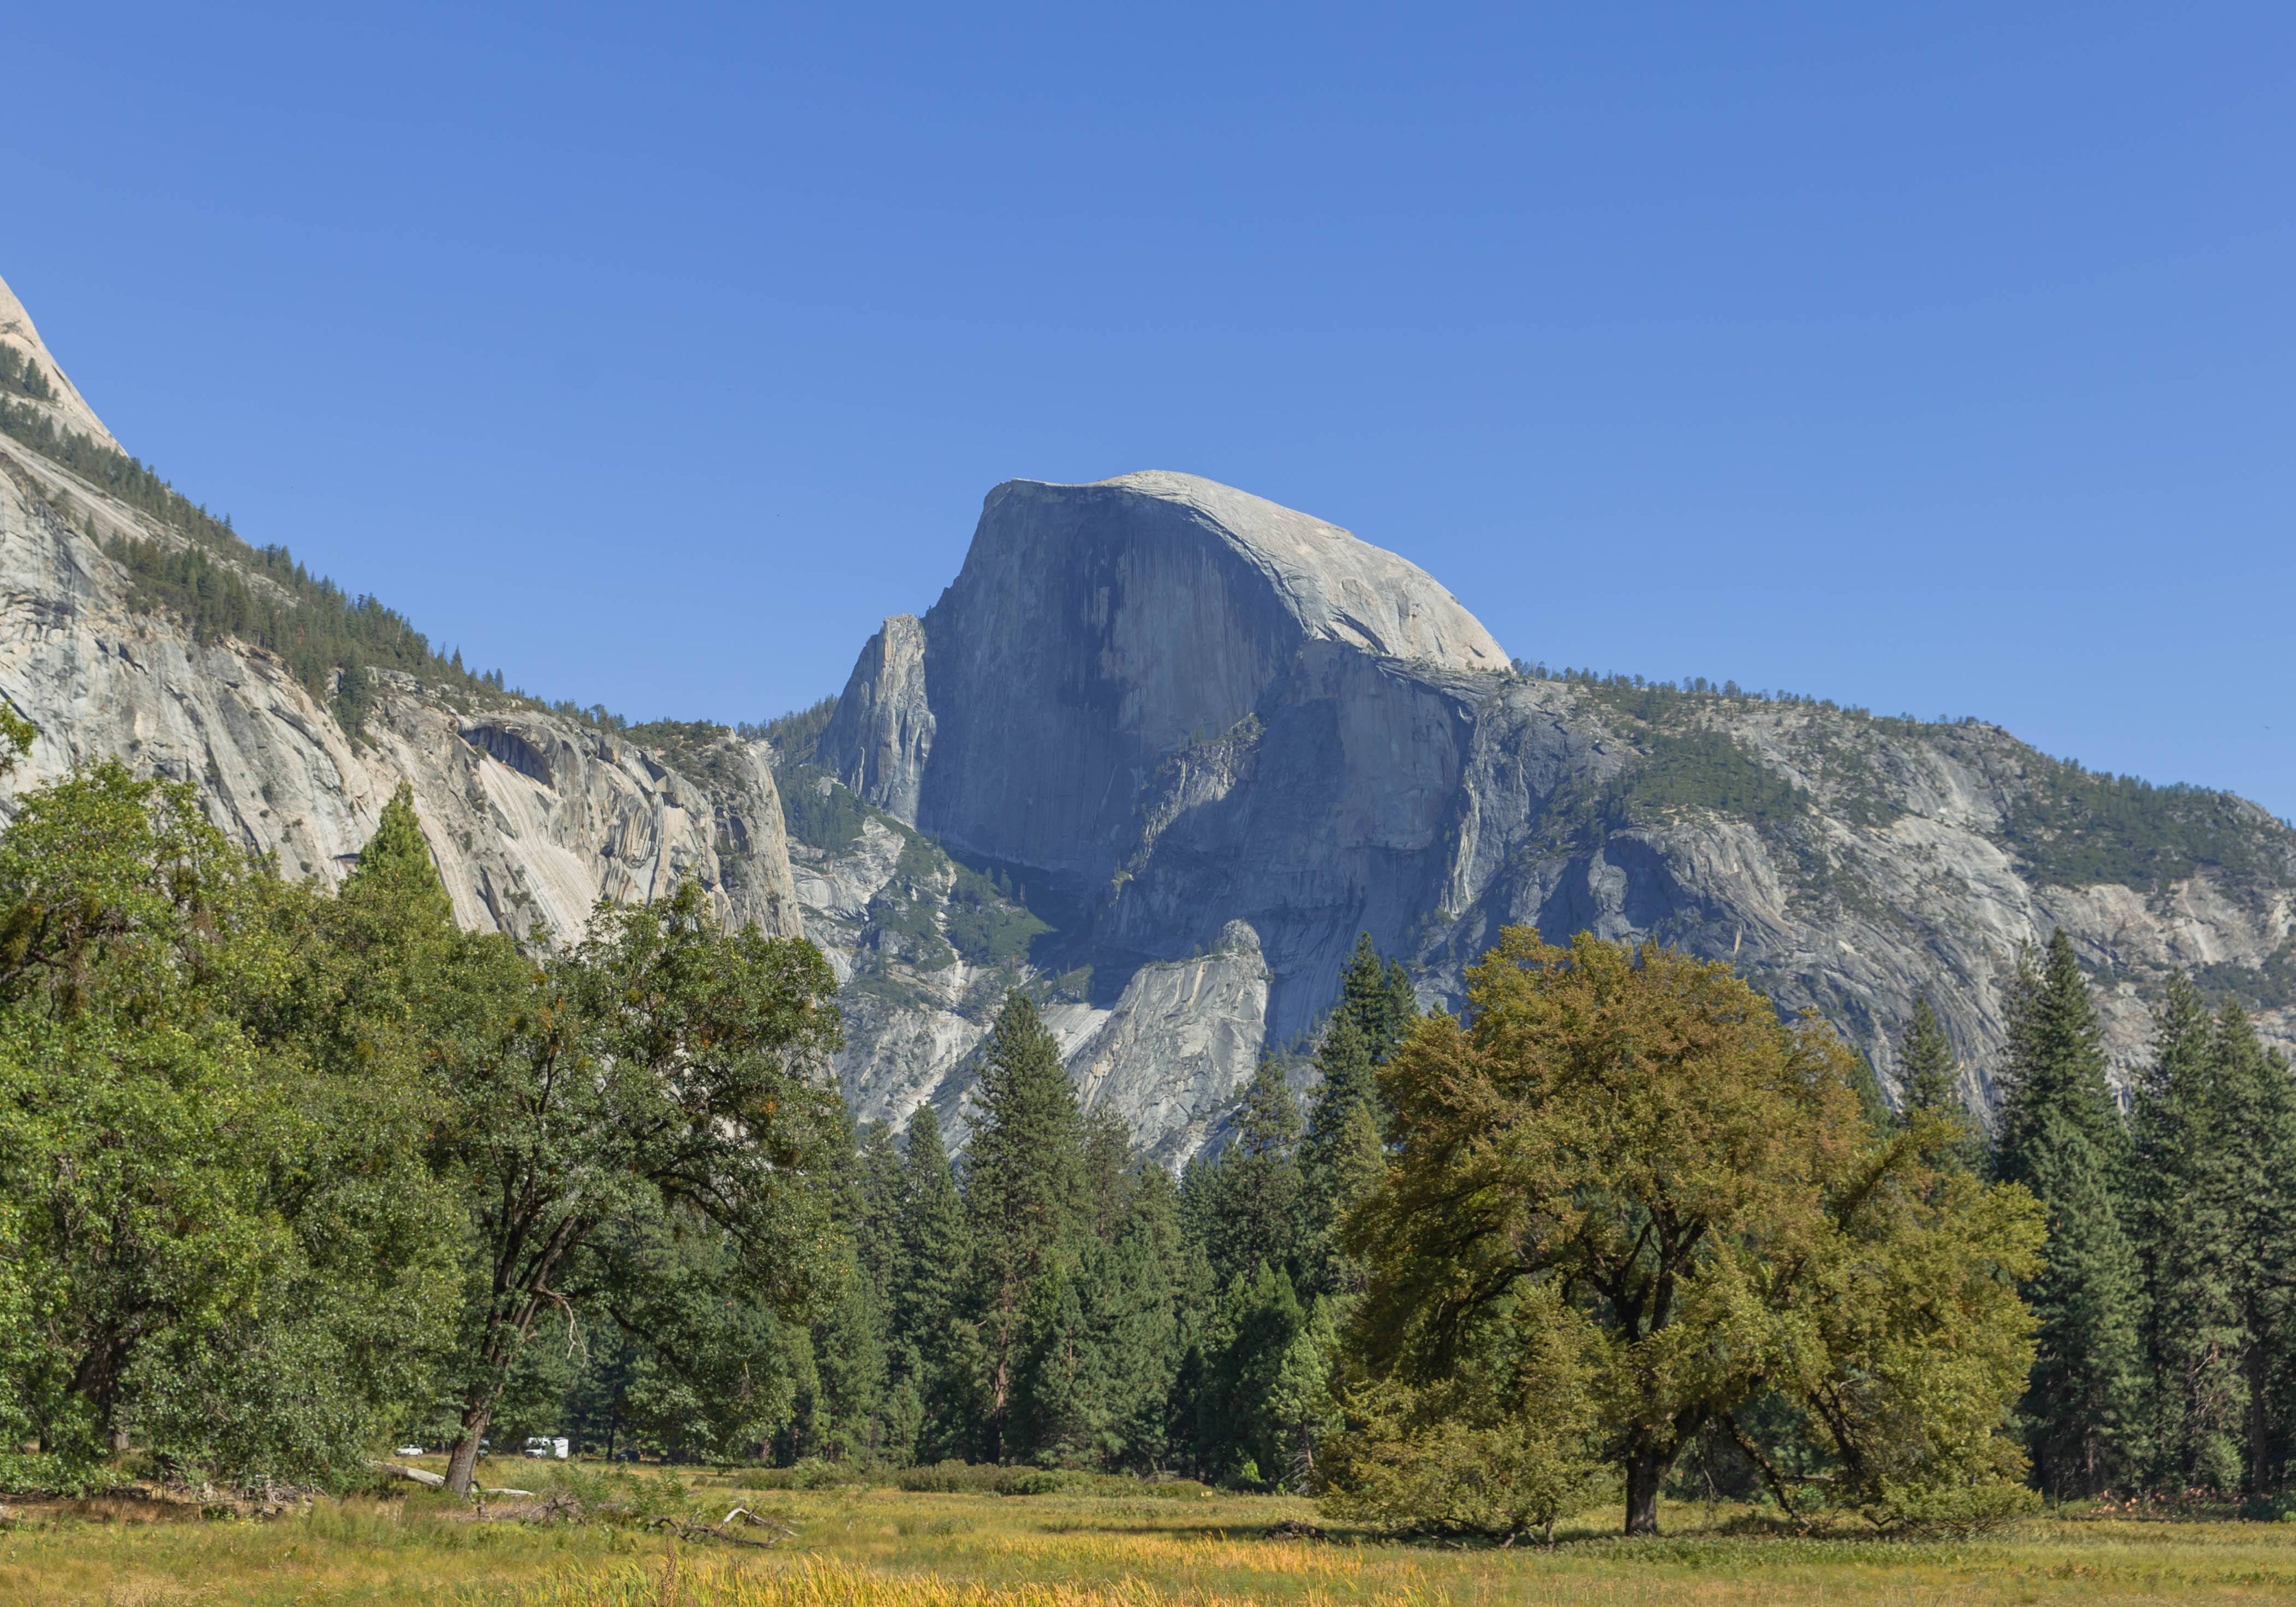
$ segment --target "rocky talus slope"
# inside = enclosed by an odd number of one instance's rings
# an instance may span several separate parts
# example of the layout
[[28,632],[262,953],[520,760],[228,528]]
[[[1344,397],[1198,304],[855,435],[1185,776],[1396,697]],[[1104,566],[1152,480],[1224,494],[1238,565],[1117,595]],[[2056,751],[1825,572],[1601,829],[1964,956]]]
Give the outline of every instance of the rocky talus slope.
[[[2296,833],[2244,800],[2198,790],[2144,788],[2045,758],[1993,726],[1882,718],[1824,703],[1535,675],[1517,668],[1450,594],[1414,567],[1330,525],[1208,481],[1155,472],[1083,487],[1013,482],[990,493],[962,573],[927,616],[887,620],[827,717],[785,733],[783,774],[801,775],[819,814],[843,808],[865,823],[850,846],[793,820],[800,899],[854,983],[847,1078],[865,1114],[898,1119],[922,1100],[954,1111],[988,1011],[1006,984],[1027,978],[1048,996],[1078,1085],[1169,1157],[1187,1153],[1229,1103],[1262,1049],[1299,1043],[1331,1003],[1341,962],[1360,930],[1416,967],[1427,1002],[1460,1003],[1463,971],[1506,923],[1668,942],[1733,961],[1788,1010],[1816,1009],[1871,1059],[1886,1083],[1915,991],[1927,989],[1966,1059],[1972,1103],[1987,1103],[2017,950],[2062,925],[2073,935],[2104,999],[2111,1054],[2125,1074],[2145,1053],[2148,996],[2172,966],[2251,1004],[2272,1039],[2296,1041]],[[993,876],[1008,918],[1032,915],[1047,928],[986,969],[914,940],[950,919],[941,883],[914,883],[890,924],[878,890],[895,884],[896,840],[922,844],[955,875]]]
[[[227,633],[199,629],[149,594],[119,554],[123,542],[198,560],[292,614],[297,600],[240,548],[127,503],[12,434],[0,434],[0,693],[40,729],[29,765],[0,787],[0,803],[86,760],[118,757],[137,770],[197,783],[211,818],[240,840],[276,856],[284,873],[336,881],[373,832],[382,805],[401,780],[411,783],[433,851],[463,922],[526,935],[538,923],[560,941],[580,931],[596,898],[644,899],[690,873],[712,890],[726,920],[790,936],[802,930],[768,750],[718,727],[677,726],[631,734],[600,728],[456,676],[368,668],[367,705],[355,732],[337,717],[342,703],[304,683],[280,655]],[[0,339],[33,350],[52,381],[62,379],[13,297],[0,285]],[[58,424],[104,447],[112,440],[75,391],[60,388],[70,402],[43,408]]]

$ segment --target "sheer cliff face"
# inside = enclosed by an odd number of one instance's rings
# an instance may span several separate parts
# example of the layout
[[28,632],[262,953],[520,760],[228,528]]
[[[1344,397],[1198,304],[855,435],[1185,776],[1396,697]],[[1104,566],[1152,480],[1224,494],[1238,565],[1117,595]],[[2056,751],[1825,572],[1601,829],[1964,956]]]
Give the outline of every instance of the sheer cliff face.
[[726,919],[785,936],[802,931],[769,754],[733,736],[682,737],[676,755],[496,695],[422,685],[408,676],[376,671],[374,706],[356,739],[269,653],[228,638],[202,644],[172,618],[131,606],[133,586],[102,546],[111,538],[182,539],[11,439],[0,436],[0,692],[40,729],[29,765],[0,787],[0,811],[17,791],[60,776],[79,763],[117,757],[136,770],[198,783],[210,817],[241,842],[276,855],[284,873],[337,881],[373,832],[382,805],[401,780],[411,783],[428,840],[463,922],[526,936],[537,922],[561,941],[579,933],[596,898],[649,898],[690,873],[712,890]]
[[1216,946],[1232,919],[1250,924],[1274,972],[1277,1030],[1304,1029],[1365,913],[1384,931],[1428,906],[1447,874],[1441,847],[1482,682],[1507,664],[1496,644],[1446,590],[1416,568],[1331,525],[1204,480],[1147,472],[1086,487],[1013,482],[991,492],[962,574],[924,621],[892,620],[865,652],[822,748],[833,773],[865,797],[964,855],[1030,867],[1046,890],[1091,910],[1094,954],[1126,963],[1175,959]]
[[[2124,1074],[2144,1056],[2151,991],[2177,965],[2252,1004],[2268,1037],[2296,1041],[2296,836],[2252,806],[2207,794],[2208,822],[2169,823],[2158,850],[2065,853],[2080,837],[2085,778],[1988,726],[1881,720],[1826,706],[1537,680],[1515,674],[1492,638],[1434,580],[1332,526],[1199,479],[1144,473],[1086,487],[1013,482],[990,494],[962,574],[924,619],[893,619],[864,653],[816,758],[840,783],[966,861],[999,866],[1058,929],[1035,946],[1040,969],[1090,978],[1055,1021],[1086,1099],[1111,1104],[1167,1155],[1185,1153],[1266,1046],[1294,1040],[1329,1006],[1340,965],[1359,931],[1416,964],[1427,999],[1459,1003],[1464,969],[1509,923],[1671,943],[1735,963],[1786,1009],[1817,1009],[1888,1078],[1915,993],[1927,990],[1964,1054],[1972,1103],[1988,1100],[2018,947],[2067,928],[2098,981],[2112,1055]],[[856,1028],[848,1065],[873,1066],[903,1043],[902,1097],[864,1107],[897,1119],[921,1098],[951,1104],[982,1013],[947,996],[933,1036],[921,1033],[892,989]],[[863,954],[873,940],[865,921],[844,939]]]
[[1499,670],[1506,662],[1496,643],[1439,585],[1412,566],[1323,522],[1199,479],[1152,472],[1079,488],[1013,481],[990,494],[963,572],[924,622],[924,677],[936,731],[919,784],[918,824],[966,850],[1054,870],[1084,889],[1107,881],[1139,849],[1142,792],[1168,757],[1221,737],[1324,664],[1381,657],[1436,668]]

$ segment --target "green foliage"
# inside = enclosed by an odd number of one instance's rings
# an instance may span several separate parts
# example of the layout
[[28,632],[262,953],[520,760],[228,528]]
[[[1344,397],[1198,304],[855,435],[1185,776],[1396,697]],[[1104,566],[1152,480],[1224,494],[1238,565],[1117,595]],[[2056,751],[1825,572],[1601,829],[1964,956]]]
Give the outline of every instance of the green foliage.
[[1809,795],[1770,769],[1744,744],[1721,732],[1695,730],[1676,734],[1653,734],[1649,740],[1649,755],[1610,791],[1609,799],[1615,815],[1637,824],[1683,808],[1702,808],[1759,823],[1783,819],[1808,812]]
[[582,944],[537,971],[502,970],[492,1034],[473,1043],[447,1077],[455,1113],[443,1136],[454,1172],[472,1180],[471,1212],[484,1281],[473,1296],[457,1371],[463,1423],[448,1474],[452,1488],[467,1488],[478,1448],[516,1362],[561,1281],[587,1276],[606,1291],[647,1287],[645,1246],[709,1232],[723,1248],[726,1281],[775,1314],[800,1312],[832,1289],[840,1242],[831,1220],[832,1160],[848,1135],[841,1106],[824,1078],[824,1057],[839,1042],[832,974],[817,951],[801,940],[722,932],[706,894],[688,881],[656,906],[599,904]]
[[2022,788],[2015,793],[2000,836],[2029,877],[2043,884],[2074,886],[2115,883],[2157,890],[2204,867],[2239,876],[2284,877],[2296,849],[2296,833],[2231,794],[2183,785],[2156,786],[2134,777],[2091,773],[2074,764],[2033,756]]
[[[1710,1424],[1729,1427],[1791,1505],[1792,1465],[1816,1470],[1800,1484],[1884,1524],[1994,1503],[2021,1462],[1999,1430],[2030,1358],[2027,1318],[2004,1279],[2033,1270],[2038,1230],[2023,1194],[1925,1166],[1921,1136],[1875,1134],[1858,1111],[1848,1054],[1815,1022],[1791,1029],[1725,966],[1647,947],[1637,955],[1583,936],[1566,952],[1514,928],[1471,974],[1472,1024],[1431,1016],[1381,1074],[1393,1154],[1382,1186],[1349,1219],[1347,1245],[1371,1271],[1349,1336],[1358,1382],[1418,1391],[1505,1377],[1541,1357],[1580,1357],[1592,1408],[1588,1447],[1620,1472],[1630,1533],[1655,1530],[1657,1494],[1677,1456]],[[1794,1444],[1762,1447],[1740,1415],[1767,1398],[1791,1408],[1773,1415]]]
[[947,907],[946,926],[947,939],[969,963],[978,966],[997,965],[1026,958],[1035,939],[1054,930],[1051,925],[1013,902],[995,878],[958,865]]
[[2101,1028],[2068,935],[2061,929],[2053,935],[2043,968],[2021,955],[2009,999],[2008,1050],[1995,1159],[1998,1177],[2028,1188],[2043,1207],[2050,1236],[2045,1262],[2024,1289],[2038,1321],[2038,1351],[2022,1411],[2037,1477],[2045,1489],[2060,1496],[2093,1496],[2130,1473],[2139,1451],[2138,1391],[2140,1282],[2136,1259],[2121,1225],[2121,1188],[2128,1163],[2128,1138],[2106,1079]]
[[2191,982],[2176,974],[2156,1010],[2153,1056],[2139,1085],[2132,1115],[2132,1166],[2128,1213],[2144,1290],[2142,1334],[2146,1393],[2144,1444],[2148,1483],[2169,1493],[2200,1490],[2267,1502],[2280,1488],[2290,1427],[2283,1387],[2292,1359],[2290,1294],[2296,1280],[2296,1091],[2284,1062],[2263,1052],[2244,1013],[2232,1004],[2212,1016]]
[[[1385,1063],[1420,1019],[1415,991],[1401,962],[1382,959],[1366,931],[1362,933],[1341,977],[1340,997],[1334,1013],[1334,1026],[1342,1021],[1350,1024],[1361,1037],[1364,1053],[1374,1068]],[[1375,1099],[1375,1086],[1362,1091]]]
[[1849,1052],[1851,1060],[1850,1080],[1861,1115],[1870,1128],[1877,1133],[1891,1130],[1897,1124],[1878,1075],[1862,1051],[1851,1047]]
[[849,852],[859,842],[868,811],[857,796],[827,775],[805,763],[791,762],[778,768],[776,775],[788,833],[797,841],[833,855]]
[[742,726],[743,736],[761,737],[772,745],[780,762],[811,767],[816,757],[818,741],[833,717],[840,699],[831,695],[804,709],[785,714],[758,726]]
[[454,935],[436,885],[383,874],[371,859],[332,901],[284,885],[208,825],[189,787],[136,780],[108,764],[28,796],[0,841],[0,1417],[66,1464],[85,1464],[136,1436],[161,1457],[232,1473],[309,1480],[341,1471],[422,1394],[454,1309],[459,1234],[450,1199],[425,1164],[430,1119],[419,1037],[406,1029]]
[[1280,1268],[1289,1276],[1299,1271],[1303,1234],[1301,1181],[1297,1149],[1301,1126],[1298,1104],[1276,1061],[1263,1057],[1245,1093],[1228,1143],[1215,1159],[1189,1166],[1181,1193],[1190,1230],[1205,1249],[1214,1276],[1224,1285],[1266,1267]]
[[2243,1254],[2238,1158],[2229,1139],[2241,1113],[2228,1107],[2210,1013],[2186,977],[2173,973],[2155,1015],[2154,1052],[2132,1111],[2132,1233],[2144,1285],[2143,1349],[2151,1373],[2145,1444],[2151,1482],[2178,1489],[2235,1490],[2243,1484],[2248,1384],[2239,1363],[2249,1341],[2237,1285]]
[[11,345],[0,342],[0,392],[7,392],[41,401],[53,401],[57,398],[54,389],[37,361]]
[[2023,1157],[2039,1124],[2052,1114],[2080,1131],[2116,1185],[2128,1142],[2106,1073],[2102,1029],[2088,987],[2068,935],[2061,927],[2051,935],[2043,963],[2037,967],[2030,953],[2021,954],[2007,1000],[2007,1047],[1998,1119],[1997,1167],[2004,1179],[2022,1182]]
[[1319,1080],[1299,1151],[1300,1218],[1296,1267],[1302,1293],[1333,1295],[1360,1289],[1362,1272],[1340,1246],[1339,1229],[1343,1219],[1376,1184],[1386,1165],[1382,1136],[1388,1116],[1378,1092],[1376,1073],[1419,1021],[1415,993],[1400,963],[1382,960],[1366,932],[1362,934],[1342,974],[1340,998],[1315,1057]]
[[2236,1002],[2251,1011],[2274,1011],[2296,1005],[2296,942],[2286,942],[2255,966],[2221,961],[2196,968],[2191,977],[2194,984],[2208,997]]
[[1574,783],[1559,790],[1548,807],[1544,830],[1558,843],[1598,840],[1605,832],[1656,823],[1682,809],[1705,809],[1763,824],[1776,824],[1808,814],[1812,804],[1808,794],[1765,764],[1754,751],[1729,734],[1702,726],[1677,732],[1649,730],[1637,738],[1647,751],[1620,773],[1597,784]]
[[1597,1418],[1588,1333],[1549,1286],[1520,1291],[1511,1308],[1497,1314],[1453,1373],[1419,1389],[1391,1376],[1365,1384],[1347,1399],[1347,1430],[1331,1440],[1325,1507],[1335,1515],[1404,1531],[1514,1537],[1537,1531],[1551,1541],[1554,1521],[1601,1489],[1606,1471],[1595,1453]]
[[973,1132],[966,1157],[964,1201],[973,1274],[967,1310],[979,1343],[983,1447],[992,1460],[1001,1455],[1019,1365],[1039,1284],[1057,1269],[1064,1272],[1077,1251],[1083,1213],[1083,1120],[1055,1044],[1027,996],[1010,992],[989,1037],[972,1103]]
[[1264,1263],[1230,1281],[1200,1344],[1201,1375],[1193,1392],[1194,1447],[1199,1467],[1212,1482],[1229,1488],[1273,1488],[1283,1484],[1299,1444],[1300,1424],[1283,1423],[1276,1412],[1278,1388],[1287,1361],[1308,1327],[1308,1318],[1282,1267]]
[[1925,993],[1915,993],[1913,1010],[1898,1054],[1901,1105],[1898,1125],[1910,1129],[1917,1112],[1941,1125],[1947,1135],[1942,1146],[1927,1157],[1935,1164],[1948,1164],[1973,1170],[1982,1159],[1981,1137],[1961,1097],[1961,1064]]
[[37,728],[4,701],[0,699],[0,776],[12,775],[22,759],[28,757],[38,734]]
[[84,1499],[132,1486],[135,1480],[127,1469],[114,1464],[91,1462],[81,1458],[46,1453],[27,1453],[12,1449],[0,1451],[0,1494]]

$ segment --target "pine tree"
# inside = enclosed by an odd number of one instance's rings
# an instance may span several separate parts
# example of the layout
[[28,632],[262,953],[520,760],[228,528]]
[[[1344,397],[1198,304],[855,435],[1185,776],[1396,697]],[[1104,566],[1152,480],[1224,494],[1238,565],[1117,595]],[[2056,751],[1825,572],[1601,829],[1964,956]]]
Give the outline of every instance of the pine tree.
[[421,906],[439,919],[452,924],[452,903],[439,877],[416,810],[410,783],[402,780],[383,808],[375,832],[359,852],[348,885],[389,891]]
[[1281,1068],[1271,1059],[1263,1059],[1246,1090],[1229,1144],[1213,1160],[1191,1165],[1183,1188],[1190,1226],[1203,1242],[1216,1276],[1224,1283],[1267,1265],[1295,1271],[1301,1245],[1301,1179],[1297,1151],[1300,1125],[1298,1105]]
[[1093,1340],[1088,1375],[1098,1452],[1103,1462],[1142,1471],[1160,1465],[1168,1455],[1167,1406],[1180,1359],[1180,1329],[1176,1291],[1168,1268],[1168,1237],[1177,1232],[1176,1201],[1162,1168],[1150,1166],[1140,1173],[1142,1185],[1113,1246],[1089,1248],[1085,1283],[1086,1314]]
[[971,1250],[964,1214],[935,1113],[922,1105],[910,1117],[902,1169],[899,1220],[890,1326],[894,1370],[916,1396],[915,1454],[929,1462],[960,1454],[974,1442],[973,1358],[961,1318],[971,1278]]
[[2095,1495],[2112,1487],[2132,1464],[2142,1446],[2139,1314],[2143,1295],[2138,1265],[2120,1226],[2106,1166],[2081,1128],[2052,1111],[2042,1111],[2028,1132],[2021,1178],[2043,1202],[2048,1235],[2043,1268],[2022,1292],[2038,1323],[2036,1355],[2021,1410],[2035,1478],[2044,1490],[2062,1499]]
[[1366,1039],[1353,1016],[1336,1014],[1316,1055],[1321,1078],[1300,1152],[1305,1228],[1302,1287],[1312,1293],[1336,1293],[1361,1286],[1361,1275],[1338,1246],[1339,1227],[1349,1211],[1375,1185],[1385,1167],[1382,1136],[1386,1119]]
[[2240,1366],[2245,1388],[2243,1488],[2252,1498],[2276,1489],[2285,1461],[2290,1427],[2292,1363],[2296,1363],[2296,1331],[2291,1331],[2296,1300],[2296,1092],[2284,1058],[2264,1050],[2243,1011],[2228,1002],[2218,1016],[2214,1047],[2224,1119],[2220,1125],[2226,1211],[2231,1228],[2232,1293],[2241,1318]]
[[1909,1124],[1915,1112],[1926,1113],[1945,1124],[1950,1137],[1927,1158],[1935,1162],[1948,1162],[1962,1169],[1974,1169],[1979,1155],[1977,1130],[1960,1094],[1961,1064],[1924,991],[1915,995],[1912,1015],[1899,1049],[1900,1124]]
[[971,1308],[980,1344],[981,1448],[989,1460],[1002,1459],[1007,1416],[1037,1283],[1056,1268],[1072,1265],[1086,1213],[1083,1119],[1054,1041],[1030,1000],[1018,991],[1011,992],[992,1031],[974,1099],[974,1128],[967,1151],[964,1197],[973,1253]]
[[2144,1295],[2138,1265],[2122,1225],[2120,1187],[2127,1170],[2127,1139],[2109,1088],[2095,1006],[2065,931],[2051,938],[2045,969],[2022,955],[2009,999],[2008,1044],[1996,1166],[2002,1180],[2021,1184],[2042,1203],[2049,1234],[2043,1269],[2023,1291],[2038,1322],[2037,1355],[2022,1410],[2036,1477],[2043,1488],[2062,1497],[2098,1493],[2123,1476],[2142,1455],[2139,1323]]
[[903,1213],[903,1160],[888,1124],[872,1121],[861,1130],[857,1167],[857,1203],[854,1235],[860,1262],[881,1305],[890,1312],[892,1304],[899,1255],[900,1225]]
[[1054,1465],[1078,1465],[1093,1459],[1096,1403],[1093,1398],[1092,1341],[1079,1291],[1085,1277],[1055,1262],[1031,1287],[1023,1337],[1014,1367],[1002,1450],[1007,1457]]
[[2044,1116],[2051,1112],[2077,1127],[2088,1141],[2116,1185],[2127,1152],[2127,1136],[2107,1078],[2101,1026],[2068,934],[2061,927],[2050,938],[2043,967],[2035,968],[2029,955],[2021,955],[2009,991],[2006,1066],[1998,1119],[1998,1165],[2005,1180],[2024,1181],[2014,1169]]
[[1126,1223],[1136,1183],[1136,1158],[1130,1136],[1120,1118],[1104,1108],[1089,1113],[1084,1119],[1085,1134],[1081,1171],[1086,1226],[1103,1244],[1113,1244]]
[[1382,961],[1367,931],[1362,933],[1341,977],[1341,996],[1334,1016],[1350,1021],[1363,1036],[1366,1052],[1374,1066],[1383,1064],[1410,1030],[1419,1015],[1414,990],[1400,962]]
[[1230,1283],[1220,1301],[1204,1347],[1193,1421],[1196,1462],[1204,1476],[1221,1484],[1263,1489],[1281,1483],[1294,1458],[1297,1426],[1278,1417],[1277,1406],[1296,1404],[1279,1397],[1278,1386],[1308,1317],[1282,1267],[1264,1263]]
[[2155,1015],[2154,1053],[2138,1087],[2132,1115],[2132,1160],[2128,1211],[2146,1295],[2142,1328],[2149,1382],[2148,1435],[2152,1482],[2169,1489],[2236,1489],[2243,1478],[2240,1440],[2246,1416],[2246,1383],[2240,1366],[2246,1332],[2234,1280],[2240,1251],[2223,1085],[2215,1021],[2189,979],[2178,972],[2170,977]]
[[906,1447],[889,1447],[883,1420],[889,1365],[883,1310],[872,1279],[857,1253],[849,1253],[833,1304],[812,1326],[812,1350],[820,1394],[813,1405],[812,1453],[836,1462],[873,1464]]

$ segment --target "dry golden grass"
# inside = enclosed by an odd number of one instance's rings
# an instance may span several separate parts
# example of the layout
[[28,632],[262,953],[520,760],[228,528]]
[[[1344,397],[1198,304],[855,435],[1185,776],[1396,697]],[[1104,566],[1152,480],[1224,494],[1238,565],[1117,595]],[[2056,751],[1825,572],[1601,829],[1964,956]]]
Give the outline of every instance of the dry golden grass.
[[1727,1508],[1669,1507],[1668,1538],[1632,1543],[1599,1532],[1616,1517],[1595,1513],[1552,1553],[1390,1545],[1342,1533],[1327,1541],[1266,1538],[1270,1523],[1315,1516],[1308,1503],[1235,1496],[1184,1503],[1151,1497],[954,1496],[861,1490],[739,1496],[737,1480],[696,1480],[715,1516],[737,1499],[776,1514],[800,1534],[789,1550],[728,1552],[609,1529],[466,1523],[435,1498],[348,1504],[274,1521],[139,1521],[133,1508],[20,1521],[0,1536],[0,1603],[17,1607],[334,1603],[502,1603],[502,1607],[1153,1607],[1168,1603],[1519,1603],[1556,1607],[1735,1607],[1741,1603],[2078,1603],[2296,1602],[2296,1526],[2037,1520],[1982,1541],[1923,1544],[1734,1537]]

